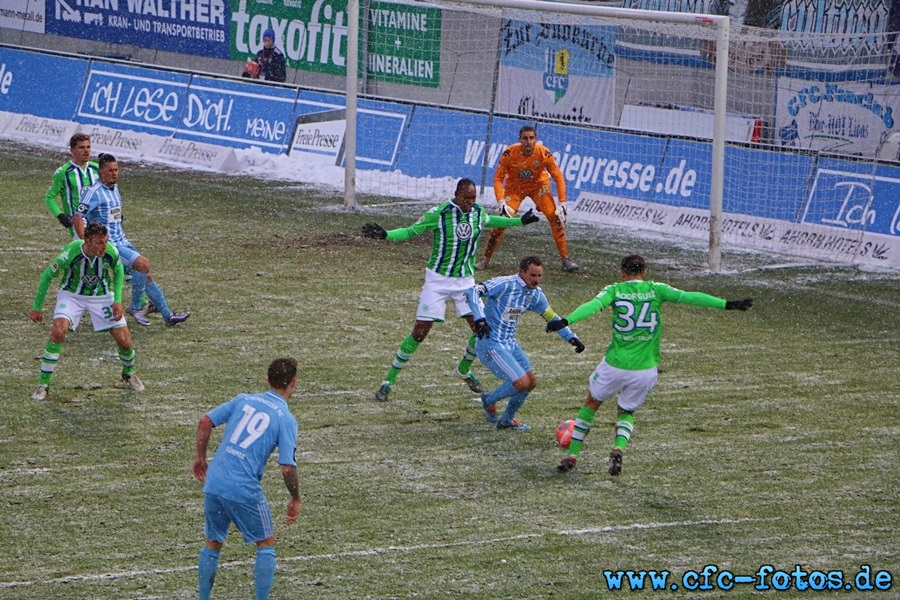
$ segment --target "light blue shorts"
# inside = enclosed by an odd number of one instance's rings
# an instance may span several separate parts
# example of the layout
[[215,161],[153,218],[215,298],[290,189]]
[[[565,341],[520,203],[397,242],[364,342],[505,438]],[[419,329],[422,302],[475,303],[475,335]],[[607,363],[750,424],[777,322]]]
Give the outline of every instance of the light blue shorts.
[[272,537],[274,532],[269,504],[265,500],[258,502],[237,502],[228,500],[214,494],[206,493],[204,499],[205,521],[205,535],[208,540],[224,543],[228,535],[230,524],[234,523],[242,535],[245,543],[255,543]]
[[135,260],[141,255],[132,243],[126,240],[126,241],[115,245],[120,255],[120,258],[127,272],[131,270],[131,267]]
[[480,340],[476,343],[476,353],[481,363],[499,379],[509,381],[516,381],[532,369],[529,359],[522,348],[517,344],[513,347],[504,346],[497,344],[485,343]]

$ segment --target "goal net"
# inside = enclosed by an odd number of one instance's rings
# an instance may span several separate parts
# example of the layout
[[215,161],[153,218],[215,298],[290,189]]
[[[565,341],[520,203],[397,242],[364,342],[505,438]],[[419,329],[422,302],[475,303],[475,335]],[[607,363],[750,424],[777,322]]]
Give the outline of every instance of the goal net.
[[480,186],[480,203],[493,205],[493,173],[504,147],[517,141],[520,126],[535,125],[539,141],[550,149],[565,177],[570,220],[649,230],[710,240],[710,269],[719,270],[721,245],[845,262],[900,267],[900,176],[894,116],[900,108],[898,69],[890,34],[800,34],[731,25],[726,17],[517,0],[387,3],[370,0],[360,3],[358,70],[348,89],[358,95],[356,119],[346,127],[356,143],[353,193],[425,200],[449,199],[459,178],[470,177]]

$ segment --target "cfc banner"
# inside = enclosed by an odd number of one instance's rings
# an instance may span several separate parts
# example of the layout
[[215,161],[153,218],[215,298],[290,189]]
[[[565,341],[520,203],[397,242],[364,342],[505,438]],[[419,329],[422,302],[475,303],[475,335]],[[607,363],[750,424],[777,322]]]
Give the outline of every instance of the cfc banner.
[[228,8],[224,0],[47,0],[46,19],[46,33],[97,41],[155,49],[171,52],[217,58],[228,58]]
[[588,123],[598,125],[612,125],[613,119],[615,85],[614,72],[615,28],[535,23],[508,20],[503,23],[501,35],[501,57],[498,107],[500,111],[527,118],[545,118],[574,123]]
[[848,81],[837,82],[779,77],[777,81],[776,115],[777,139],[780,146],[870,156],[875,156],[882,141],[887,135],[899,129],[897,120],[900,116],[900,86]]

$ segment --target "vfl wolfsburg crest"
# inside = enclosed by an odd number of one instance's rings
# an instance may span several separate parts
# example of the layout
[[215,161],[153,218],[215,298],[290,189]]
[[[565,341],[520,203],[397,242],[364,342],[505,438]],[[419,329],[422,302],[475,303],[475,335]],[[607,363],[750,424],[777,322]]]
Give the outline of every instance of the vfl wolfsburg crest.
[[552,101],[556,103],[563,98],[567,91],[569,83],[569,68],[570,54],[567,49],[560,49],[556,50],[549,48],[545,50],[545,66],[543,76],[543,88]]

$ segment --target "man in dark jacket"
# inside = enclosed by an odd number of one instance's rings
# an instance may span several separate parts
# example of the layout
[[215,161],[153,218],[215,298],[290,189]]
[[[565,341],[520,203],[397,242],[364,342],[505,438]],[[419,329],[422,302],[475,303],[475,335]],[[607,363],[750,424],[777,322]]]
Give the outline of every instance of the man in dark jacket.
[[256,61],[259,65],[259,76],[267,81],[284,82],[286,79],[286,62],[284,53],[275,46],[275,33],[273,29],[266,29],[263,35],[263,48],[258,51],[256,57]]

